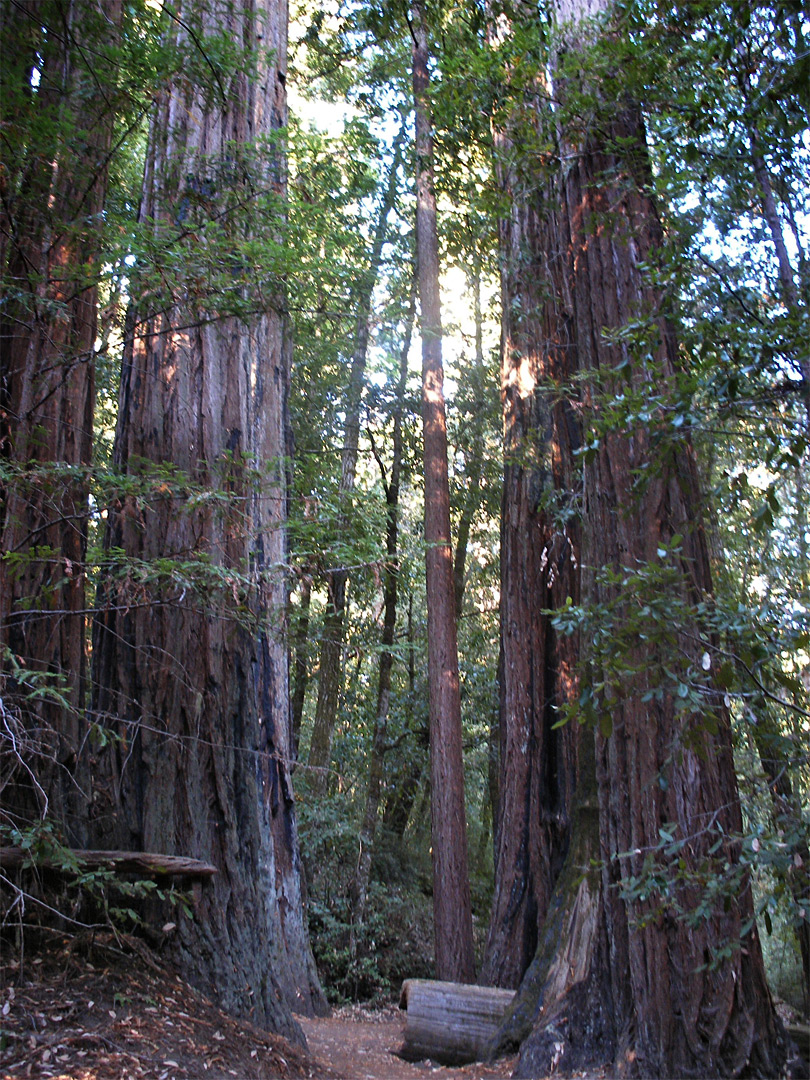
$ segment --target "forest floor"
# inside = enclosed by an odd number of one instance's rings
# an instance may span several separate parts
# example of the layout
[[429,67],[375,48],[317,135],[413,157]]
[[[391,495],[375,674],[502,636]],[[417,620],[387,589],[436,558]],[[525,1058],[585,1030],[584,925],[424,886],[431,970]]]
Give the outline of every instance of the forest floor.
[[23,955],[3,941],[0,957],[0,1075],[6,1080],[26,1077],[62,1080],[231,1080],[306,1078],[313,1080],[494,1080],[510,1076],[516,1059],[504,1059],[493,1064],[443,1069],[432,1062],[408,1063],[395,1055],[403,1037],[404,1015],[393,1005],[374,1010],[352,1005],[336,1010],[326,1019],[299,1019],[307,1037],[309,1053],[225,1013],[163,965],[135,938],[99,934],[69,938],[55,936],[33,953],[30,946]]
[[500,1059],[492,1064],[477,1064],[454,1067],[442,1067],[431,1061],[408,1062],[397,1056],[397,1050],[403,1045],[405,1014],[394,1003],[381,1009],[373,1009],[352,1005],[333,1010],[331,1017],[301,1020],[310,1051],[317,1063],[312,1074],[314,1078],[338,1076],[343,1080],[460,1080],[497,1080],[511,1076],[516,1061],[514,1057]]

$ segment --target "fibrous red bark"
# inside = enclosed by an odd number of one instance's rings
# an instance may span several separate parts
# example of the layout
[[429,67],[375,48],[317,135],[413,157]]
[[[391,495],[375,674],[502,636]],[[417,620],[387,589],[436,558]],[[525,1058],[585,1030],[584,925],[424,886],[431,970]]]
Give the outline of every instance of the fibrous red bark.
[[73,0],[6,5],[0,15],[0,42],[3,58],[3,129],[12,148],[0,175],[0,274],[3,278],[0,329],[0,452],[9,468],[0,499],[0,644],[11,650],[21,670],[35,676],[31,682],[13,680],[5,687],[5,702],[17,708],[29,733],[35,782],[5,793],[6,810],[20,828],[46,815],[74,840],[81,831],[82,802],[75,775],[76,752],[84,733],[81,714],[86,688],[86,557],[88,514],[88,472],[92,455],[96,323],[102,219],[117,93],[115,43],[121,20],[121,0],[104,0],[93,8]]
[[[94,636],[94,719],[113,736],[97,753],[92,839],[107,846],[185,854],[214,864],[219,874],[196,893],[194,919],[181,916],[169,947],[186,975],[232,1010],[300,1040],[291,1012],[325,1008],[310,949],[303,910],[296,819],[290,772],[293,756],[285,634],[286,486],[288,356],[280,296],[261,290],[241,317],[223,312],[212,318],[195,303],[197,280],[176,260],[165,269],[158,313],[145,281],[154,287],[156,266],[145,264],[135,276],[135,295],[123,365],[114,461],[127,479],[110,509],[105,569]],[[175,45],[204,48],[206,34],[227,35],[234,45],[259,57],[253,76],[238,68],[206,89],[179,76],[161,97],[151,126],[140,218],[144,231],[153,230],[154,250],[171,253],[215,218],[220,224],[256,199],[262,229],[272,230],[285,184],[278,132],[285,122],[286,6],[273,0],[174,10]],[[139,594],[132,596],[132,565],[145,569]],[[168,461],[177,471],[167,481],[160,469]],[[193,268],[194,246],[185,249]],[[234,260],[234,279],[244,271]]]
[[[564,271],[547,279],[561,324],[566,324],[587,427],[584,473],[582,602],[590,636],[583,644],[584,694],[597,727],[594,768],[586,770],[582,741],[576,818],[592,804],[597,810],[601,880],[592,880],[596,822],[582,833],[588,844],[573,843],[552,899],[550,929],[507,1024],[523,1042],[517,1075],[534,1076],[610,1063],[641,1076],[775,1075],[784,1067],[787,1049],[766,983],[748,878],[740,864],[741,813],[732,757],[729,719],[711,676],[712,636],[698,616],[698,604],[710,602],[712,585],[697,467],[692,446],[663,406],[618,426],[609,412],[623,394],[661,401],[676,385],[678,361],[675,335],[647,271],[662,243],[640,111],[630,100],[604,102],[586,76],[594,26],[579,20],[604,13],[605,3],[559,4],[559,19],[574,19],[559,31],[555,61],[559,212],[548,211],[547,256]],[[666,588],[668,617],[662,625],[650,611]],[[646,327],[640,343],[620,333],[629,326]],[[680,704],[694,691],[700,696],[700,709]],[[568,113],[573,80],[580,107]]]
[[[612,610],[615,624],[634,618],[633,577],[645,568],[667,580],[674,626],[662,641],[641,634],[620,658],[627,670],[618,687],[606,672],[616,661],[592,650],[594,682],[605,679],[600,722],[609,735],[597,734],[597,767],[604,898],[614,1023],[620,1052],[625,1051],[641,1075],[736,1075],[745,1067],[770,1075],[782,1065],[784,1049],[768,988],[753,913],[750,881],[742,874],[737,894],[710,901],[701,889],[738,862],[742,824],[727,713],[707,677],[704,715],[679,709],[679,689],[668,672],[675,656],[684,679],[694,679],[713,641],[692,611],[712,594],[708,547],[702,522],[702,500],[695,457],[687,437],[668,439],[659,415],[658,430],[641,424],[629,431],[607,430],[585,468],[583,565],[587,567],[586,602]],[[614,112],[609,131],[567,148],[577,156],[565,179],[568,235],[560,238],[568,252],[572,310],[578,371],[590,380],[586,400],[593,429],[600,430],[602,403],[629,386],[651,396],[673,383],[678,367],[676,340],[643,270],[662,243],[639,109],[625,102]],[[651,320],[651,354],[639,358],[606,336],[640,317]],[[652,886],[633,888],[645,876],[662,875],[668,883],[663,892]],[[671,852],[662,846],[662,832],[678,839]],[[706,912],[696,921],[687,915],[702,904]]]
[[[528,175],[519,148],[527,143],[542,143],[544,118],[536,104],[546,96],[538,78],[528,102],[512,104],[494,122],[495,171],[510,212],[499,220],[502,306],[501,387],[504,421],[504,475],[501,522],[500,782],[495,831],[495,886],[488,939],[480,979],[486,984],[517,987],[535,953],[553,888],[568,846],[571,806],[576,778],[576,725],[559,726],[575,688],[576,638],[557,635],[549,611],[579,598],[579,530],[576,503],[578,484],[573,455],[579,444],[578,422],[567,399],[571,360],[569,327],[558,316],[549,282],[561,288],[560,263],[550,256],[557,215],[554,182]],[[535,18],[534,12],[517,7],[514,18]],[[503,35],[504,18],[497,23]]]
[[434,895],[434,930],[437,977],[451,981],[471,982],[475,975],[466,827],[457,637],[450,530],[450,512],[446,417],[443,387],[442,334],[436,202],[433,178],[432,122],[430,114],[427,36],[422,6],[414,3],[412,29],[413,86],[416,117],[417,194],[416,233],[423,367],[422,399],[425,487],[425,548],[428,619],[428,663],[430,730],[432,847]]

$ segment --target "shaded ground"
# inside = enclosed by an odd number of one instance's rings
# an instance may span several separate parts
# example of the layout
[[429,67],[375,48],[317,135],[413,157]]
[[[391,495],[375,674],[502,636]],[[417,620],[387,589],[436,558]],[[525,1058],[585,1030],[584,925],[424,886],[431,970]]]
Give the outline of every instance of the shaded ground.
[[516,1059],[505,1059],[490,1066],[440,1067],[431,1062],[408,1063],[394,1055],[402,1042],[405,1015],[392,1005],[377,1011],[349,1005],[326,1019],[301,1020],[309,1045],[309,1055],[284,1040],[225,1014],[166,967],[138,939],[104,933],[67,938],[56,934],[44,941],[35,956],[30,947],[24,954],[0,937],[0,1078],[26,1077],[71,1080],[243,1080],[302,1078],[317,1080],[493,1080],[510,1076]]
[[313,1077],[331,1077],[337,1075],[343,1080],[469,1080],[494,1080],[511,1076],[517,1058],[504,1058],[490,1065],[476,1064],[463,1067],[441,1067],[430,1061],[409,1063],[396,1056],[396,1051],[402,1044],[406,1015],[392,1004],[381,1010],[368,1010],[356,1005],[335,1010],[329,1019],[301,1019],[311,1053],[317,1059]]
[[0,1075],[4,1078],[28,1077],[67,1080],[198,1080],[206,1076],[217,1080],[314,1077],[311,1059],[285,1041],[222,1013],[215,1005],[162,965],[135,939],[105,935],[67,939],[57,937],[36,956],[21,955],[0,938]]

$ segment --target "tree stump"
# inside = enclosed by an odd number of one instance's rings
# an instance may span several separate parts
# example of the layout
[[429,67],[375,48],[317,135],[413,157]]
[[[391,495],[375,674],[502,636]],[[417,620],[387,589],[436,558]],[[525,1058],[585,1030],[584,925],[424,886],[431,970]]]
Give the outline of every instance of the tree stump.
[[404,1044],[398,1054],[406,1060],[413,1061],[429,1058],[445,1065],[458,1065],[484,1060],[504,1014],[514,996],[514,991],[447,982],[411,979],[403,983],[400,1004],[407,1012]]

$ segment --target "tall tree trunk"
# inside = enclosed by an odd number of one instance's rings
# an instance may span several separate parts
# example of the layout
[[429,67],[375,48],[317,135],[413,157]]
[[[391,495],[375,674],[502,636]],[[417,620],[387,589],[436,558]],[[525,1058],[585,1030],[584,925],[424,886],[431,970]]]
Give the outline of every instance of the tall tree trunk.
[[457,617],[461,618],[466,579],[466,565],[471,527],[483,499],[482,480],[484,465],[486,415],[483,398],[486,378],[483,349],[483,316],[481,302],[481,265],[480,256],[476,256],[474,268],[467,282],[472,284],[475,334],[475,353],[473,369],[469,376],[476,390],[470,427],[464,439],[466,489],[458,526],[453,562],[454,598]]
[[[760,137],[752,123],[748,129],[749,148],[752,169],[759,193],[763,216],[768,227],[776,256],[782,300],[796,328],[797,361],[801,369],[806,412],[810,424],[810,358],[802,344],[805,336],[802,331],[802,299],[785,239],[782,221],[773,188],[771,174],[761,148]],[[755,726],[754,731],[755,742],[769,783],[775,817],[790,825],[790,832],[795,832],[797,805],[793,797],[789,766],[780,752],[778,737]],[[796,928],[801,957],[804,1010],[810,1013],[810,921],[804,919]],[[800,844],[796,851],[801,865],[790,875],[790,886],[796,901],[806,900],[810,894],[810,861],[806,844]],[[797,469],[797,509],[799,516],[798,538],[801,587],[805,588],[806,558],[804,549],[806,533],[802,519],[803,500],[801,469]],[[750,109],[754,97],[747,74],[739,76],[741,90]],[[803,260],[802,246],[796,243],[801,268]],[[801,28],[797,26],[797,36],[802,40]]]
[[[768,719],[758,717],[758,722],[752,725],[753,737],[767,781],[772,802],[774,823],[781,834],[791,838],[787,848],[787,857],[793,859],[793,865],[787,874],[790,890],[798,907],[805,907],[810,897],[810,854],[807,843],[802,839],[803,831],[801,800],[796,797],[791,779],[792,764],[785,743],[792,749],[798,745],[793,740],[787,741],[782,733]],[[810,922],[803,917],[794,928],[799,945],[802,973],[803,1008],[805,1015],[810,1015]]]
[[[802,334],[802,304],[784,234],[781,219],[774,194],[769,170],[761,151],[756,129],[752,126],[748,132],[753,173],[759,189],[763,215],[768,226],[777,259],[779,281],[784,304],[796,327],[798,334]],[[797,336],[796,347],[797,360],[801,371],[806,411],[810,425],[810,359]],[[747,85],[744,92],[750,92]]]
[[[42,683],[7,685],[5,699],[21,708],[34,748],[35,791],[5,791],[6,808],[20,826],[48,812],[72,841],[80,835],[83,804],[75,778],[76,753],[83,734],[81,713],[86,689],[86,556],[88,508],[88,477],[93,437],[94,371],[101,214],[104,207],[116,96],[116,67],[109,51],[121,22],[121,0],[104,0],[94,8],[74,0],[49,0],[45,3],[6,5],[0,18],[3,65],[3,125],[6,143],[20,155],[2,173],[2,318],[0,322],[0,447],[10,478],[0,493],[0,648],[7,647],[24,670],[37,673]],[[36,93],[31,86],[36,54],[42,59]],[[62,700],[32,694],[44,685],[57,691]]]
[[[188,978],[231,1010],[302,1041],[290,1009],[309,1012],[324,1005],[309,947],[301,899],[297,828],[289,769],[292,755],[285,626],[286,583],[277,568],[286,565],[286,417],[289,358],[282,315],[266,303],[256,315],[206,317],[194,303],[195,237],[215,215],[227,226],[234,208],[274,191],[278,206],[285,188],[279,143],[255,156],[253,139],[275,138],[285,122],[286,6],[275,0],[245,0],[240,4],[173,10],[174,45],[204,50],[207,35],[226,35],[235,47],[253,53],[260,41],[260,64],[252,79],[239,68],[205,88],[179,77],[166,89],[157,106],[150,132],[140,218],[156,244],[193,276],[167,277],[158,313],[147,283],[172,269],[142,264],[123,364],[115,461],[128,480],[110,511],[107,539],[108,565],[100,590],[100,613],[94,629],[94,718],[114,736],[97,754],[93,838],[98,845],[194,856],[217,865],[219,874],[195,894],[193,919],[180,914],[168,948]],[[222,509],[187,495],[196,485],[225,497]],[[258,203],[256,213],[264,228],[272,229],[272,207]],[[132,593],[133,566],[146,569],[143,584]],[[179,471],[166,480],[160,466],[167,461]],[[194,579],[209,566],[215,581]]]
[[[388,218],[396,200],[399,169],[405,132],[403,124],[394,142],[394,153],[387,185],[381,204],[367,273],[361,282],[348,391],[339,495],[342,504],[339,516],[340,528],[348,527],[350,516],[348,503],[354,489],[359,441],[361,400],[363,391],[370,327],[372,296],[379,272],[388,225]],[[310,769],[309,786],[315,796],[322,797],[326,795],[334,729],[340,699],[342,676],[342,663],[348,571],[342,566],[329,571],[327,575],[327,602],[319,667],[318,694],[308,761]]]
[[571,814],[570,840],[564,865],[557,877],[540,932],[537,949],[508,1011],[493,1048],[497,1052],[522,1049],[514,1076],[572,1075],[593,1069],[595,1062],[608,1063],[615,1059],[617,1047],[609,966],[609,946],[605,916],[599,829],[599,812],[593,732],[584,731],[578,746],[578,781]]
[[416,226],[423,368],[422,412],[423,416],[425,481],[425,525],[431,775],[431,806],[436,970],[438,979],[471,982],[475,976],[466,827],[456,616],[454,601],[445,405],[443,391],[442,336],[436,203],[433,176],[432,122],[430,114],[427,36],[422,5],[413,4],[413,86],[416,118],[417,194]]
[[[618,687],[606,689],[603,704],[613,733],[597,736],[600,825],[614,1018],[620,1041],[632,1040],[639,1071],[651,1075],[737,1075],[744,1066],[772,1075],[781,1066],[783,1053],[755,926],[750,881],[742,875],[738,894],[715,902],[703,900],[697,882],[738,864],[742,822],[733,760],[729,719],[707,679],[705,714],[680,711],[677,688],[666,672],[674,654],[687,658],[682,678],[693,678],[712,639],[688,611],[712,592],[707,543],[701,522],[702,499],[694,455],[686,439],[673,443],[661,462],[648,429],[629,433],[609,432],[585,471],[585,565],[594,568],[587,601],[614,609],[616,619],[629,622],[635,614],[618,580],[645,565],[656,571],[660,552],[672,548],[670,601],[684,606],[683,621],[657,649],[638,639],[623,658],[629,673]],[[646,159],[646,144],[638,110],[626,104],[615,113],[608,146],[587,142],[568,177],[569,247],[575,261],[572,288],[579,370],[601,380],[599,393],[616,394],[623,390],[625,350],[605,342],[605,329],[618,329],[634,318],[653,316],[660,305],[640,269],[661,243],[660,225],[648,193],[653,183]],[[678,366],[677,347],[671,328],[658,317],[659,342],[649,368],[630,358],[632,386],[671,385]],[[661,897],[644,890],[635,895],[631,881],[658,872],[672,879],[673,900],[660,912]],[[696,927],[677,915],[703,903],[709,908]],[[613,660],[594,656],[594,681],[602,681]],[[669,829],[679,842],[674,854],[661,847],[661,836]],[[659,474],[636,484],[641,470],[660,461]],[[597,235],[594,220],[610,214],[611,230]],[[589,403],[597,426],[601,404],[595,392]]]
[[367,792],[360,836],[360,850],[355,878],[351,889],[352,905],[351,949],[354,956],[358,929],[364,922],[371,867],[381,798],[387,725],[390,703],[397,609],[399,566],[398,530],[399,522],[399,495],[403,453],[403,425],[408,364],[416,302],[416,283],[414,278],[401,353],[394,420],[391,474],[387,483],[382,466],[386,503],[386,563],[383,574],[384,598],[376,714],[368,770]]
[[[24,197],[26,192],[21,182],[38,150],[49,148],[52,156],[55,149],[53,126],[42,135],[42,147],[31,129],[38,116],[57,108],[62,96],[57,85],[50,87],[46,81],[42,98],[35,97],[36,90],[33,84],[35,70],[40,80],[45,68],[45,39],[43,23],[48,16],[44,5],[39,5],[33,0],[0,6],[0,43],[4,62],[0,71],[0,113],[7,139],[0,185],[0,267],[3,275],[3,293],[5,299],[10,283],[4,279],[9,270],[9,255],[23,240],[22,227],[28,223],[34,209]],[[3,327],[4,338],[11,333],[11,327]],[[4,425],[11,423],[12,417],[5,415]],[[39,20],[34,13],[38,7],[41,13]],[[67,48],[67,41],[62,40],[62,49]],[[4,426],[4,439],[9,438]],[[50,13],[52,19],[55,4]],[[55,38],[53,45],[59,47]]]
[[[504,424],[504,477],[501,520],[500,795],[495,830],[495,885],[488,937],[480,979],[486,984],[516,988],[535,953],[553,888],[568,846],[571,806],[576,777],[577,725],[556,726],[574,691],[573,670],[577,653],[577,637],[558,637],[547,612],[579,597],[579,529],[574,507],[578,485],[572,452],[580,445],[579,425],[565,396],[571,372],[570,332],[549,296],[549,281],[560,287],[560,264],[548,254],[556,222],[556,193],[553,183],[525,173],[518,146],[542,139],[542,117],[533,101],[528,109],[517,106],[495,127],[494,136],[497,183],[509,202],[510,214],[499,221],[502,303],[501,384]],[[514,17],[536,19],[534,11],[517,10]]]
[[[591,1011],[592,1066],[609,1051],[629,1071],[645,1076],[733,1076],[745,1068],[755,1075],[776,1075],[784,1065],[786,1047],[767,987],[748,878],[739,866],[740,807],[733,764],[729,721],[703,661],[715,644],[693,611],[712,591],[695,456],[687,438],[671,438],[665,412],[651,425],[635,424],[630,431],[616,430],[602,410],[620,391],[659,394],[676,381],[676,340],[644,271],[661,243],[661,229],[650,193],[652,182],[640,112],[630,100],[601,102],[598,88],[587,84],[589,34],[579,19],[599,14],[606,5],[558,1],[561,29],[555,75],[555,97],[559,104],[562,209],[556,242],[549,252],[565,265],[568,288],[557,299],[561,319],[570,321],[578,374],[584,385],[586,414],[595,433],[585,459],[583,603],[600,612],[600,632],[614,628],[603,646],[597,634],[589,643],[587,684],[597,721],[596,764],[602,873],[601,911],[574,917],[557,949],[576,952],[592,921],[603,922],[607,959],[596,949],[589,964],[571,964],[572,976],[535,1000],[542,1007],[535,1030],[523,1047],[518,1075],[535,1075],[544,1068],[584,1067],[576,1048],[585,1018],[576,998],[610,1001],[610,1011]],[[584,89],[598,118],[575,137],[568,128],[569,78],[578,80],[577,101]],[[668,586],[666,630],[644,620],[644,582],[649,576],[655,589]],[[650,321],[648,348],[642,359],[608,334],[642,318]],[[684,708],[681,687],[700,687],[701,707]],[[725,879],[729,888],[718,900],[711,897],[711,883]]]
[[406,704],[407,725],[410,733],[419,747],[419,753],[408,757],[392,788],[392,794],[387,798],[383,814],[383,827],[401,844],[411,816],[424,769],[424,761],[429,757],[429,718],[420,711],[418,722],[414,716],[417,697],[415,643],[413,620],[413,593],[409,591],[406,630],[408,665],[408,694]]
[[300,582],[300,607],[296,622],[292,653],[293,665],[293,686],[291,704],[291,719],[294,755],[297,760],[306,693],[309,676],[308,652],[312,582],[308,569],[304,568]]

